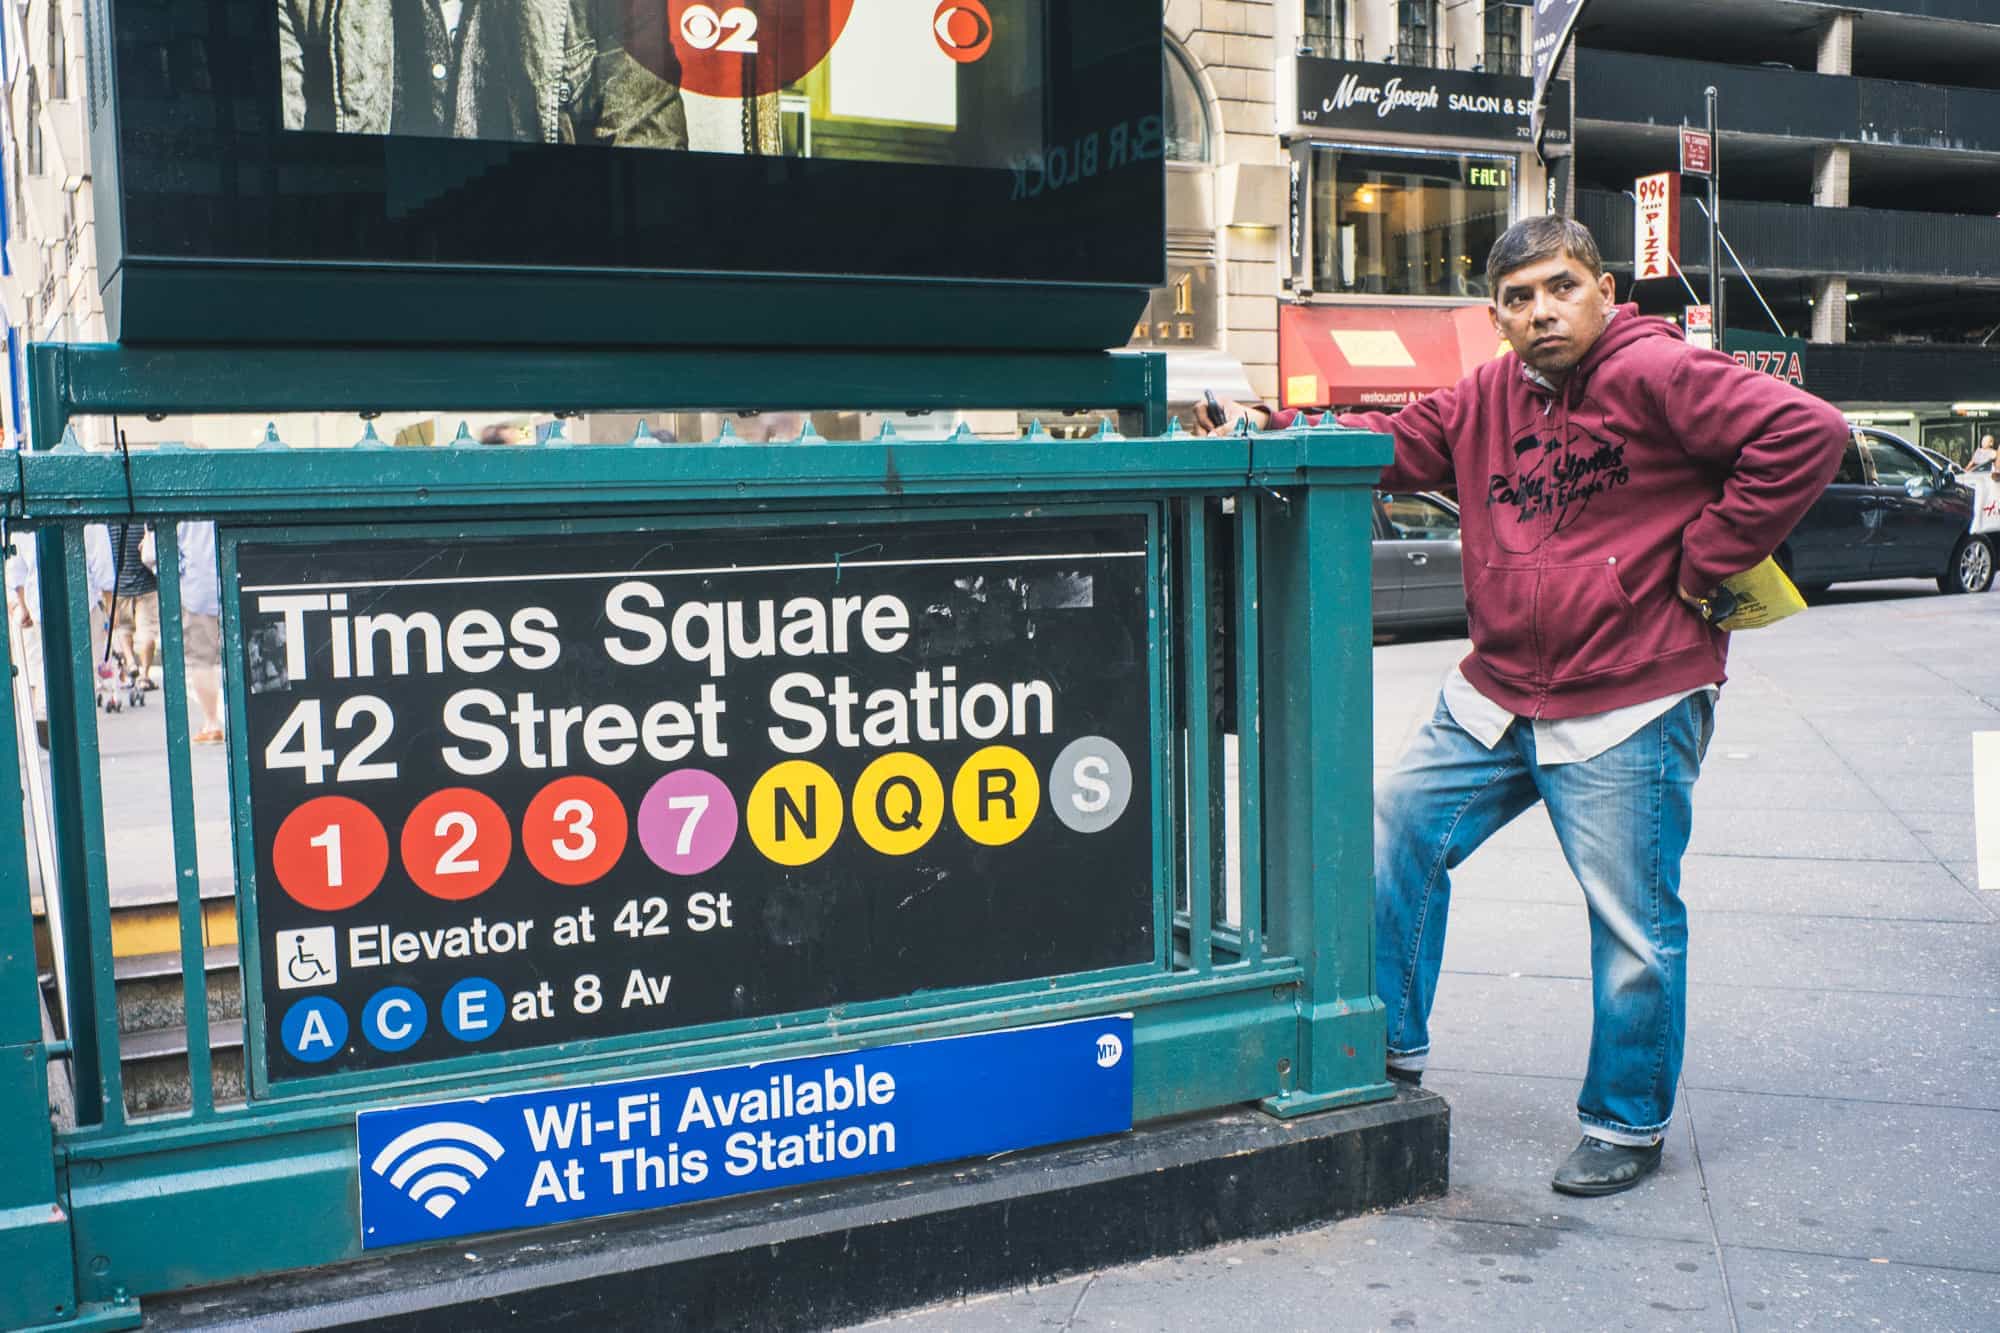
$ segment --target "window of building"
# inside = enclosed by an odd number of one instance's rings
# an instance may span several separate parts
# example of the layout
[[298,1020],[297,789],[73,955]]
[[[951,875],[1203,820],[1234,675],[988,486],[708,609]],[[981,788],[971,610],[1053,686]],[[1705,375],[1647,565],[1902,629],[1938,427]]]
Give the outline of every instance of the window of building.
[[1507,75],[1522,74],[1522,12],[1519,6],[1506,0],[1484,0],[1484,64],[1487,71]]
[[30,66],[27,77],[26,124],[24,134],[28,174],[38,176],[44,173],[44,162],[41,120],[42,99],[36,70]]
[[1347,0],[1304,0],[1301,40],[1302,53],[1333,59],[1354,59],[1347,46]]
[[1172,42],[1163,46],[1165,98],[1165,150],[1168,161],[1203,163],[1211,161],[1212,145],[1207,107],[1194,74],[1185,57]]
[[1485,298],[1484,262],[1488,251],[1513,218],[1515,158],[1468,155],[1397,154],[1328,147],[1313,153],[1312,289],[1318,293]]
[[1440,30],[1437,0],[1398,0],[1397,8],[1398,22],[1397,62],[1401,64],[1428,67],[1448,67],[1451,62],[1448,51],[1439,44]]
[[49,97],[59,101],[68,97],[67,82],[67,55],[66,36],[60,0],[47,0],[47,61],[49,69]]

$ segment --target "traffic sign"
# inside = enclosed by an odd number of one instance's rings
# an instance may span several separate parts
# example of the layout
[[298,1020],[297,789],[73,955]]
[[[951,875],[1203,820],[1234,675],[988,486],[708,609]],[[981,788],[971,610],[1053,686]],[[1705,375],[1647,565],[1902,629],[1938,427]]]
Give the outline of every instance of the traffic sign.
[[1680,169],[1683,174],[1708,176],[1713,170],[1713,141],[1706,131],[1683,127],[1680,131]]
[[1685,309],[1684,326],[1687,339],[1691,344],[1705,348],[1714,348],[1714,311],[1712,305],[1689,305]]

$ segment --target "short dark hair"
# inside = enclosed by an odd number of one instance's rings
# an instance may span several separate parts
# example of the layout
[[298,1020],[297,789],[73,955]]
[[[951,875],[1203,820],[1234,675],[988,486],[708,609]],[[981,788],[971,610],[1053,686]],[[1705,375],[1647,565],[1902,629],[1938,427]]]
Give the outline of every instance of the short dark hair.
[[1509,227],[1493,245],[1487,261],[1486,278],[1492,298],[1498,301],[1502,278],[1526,266],[1559,256],[1567,256],[1581,263],[1594,279],[1604,272],[1600,251],[1588,227],[1561,213],[1526,218]]

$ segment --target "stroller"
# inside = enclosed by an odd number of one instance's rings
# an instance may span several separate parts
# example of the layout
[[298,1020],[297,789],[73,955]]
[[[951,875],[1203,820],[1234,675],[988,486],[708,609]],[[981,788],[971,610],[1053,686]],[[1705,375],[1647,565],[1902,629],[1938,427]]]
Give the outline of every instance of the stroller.
[[146,692],[138,663],[127,661],[125,654],[118,650],[112,624],[108,615],[104,627],[105,638],[113,645],[108,654],[101,650],[94,654],[95,696],[98,709],[107,714],[119,713],[127,708],[146,706]]

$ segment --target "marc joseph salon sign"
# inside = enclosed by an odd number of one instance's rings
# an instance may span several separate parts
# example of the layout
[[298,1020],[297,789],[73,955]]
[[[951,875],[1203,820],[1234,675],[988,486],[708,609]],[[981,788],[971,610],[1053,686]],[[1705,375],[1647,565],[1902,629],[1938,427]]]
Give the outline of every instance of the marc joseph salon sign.
[[[1531,140],[1532,81],[1526,78],[1386,64],[1339,61],[1302,56],[1296,60],[1300,123],[1305,126],[1333,129],[1373,130],[1525,143]],[[1567,82],[1556,82],[1549,93],[1547,144],[1567,144],[1570,138],[1570,94]]]

